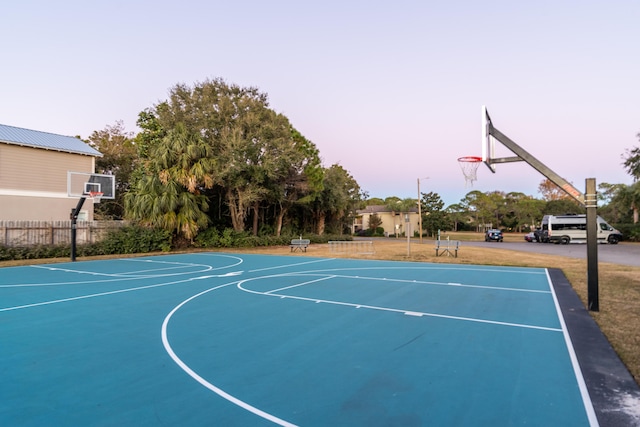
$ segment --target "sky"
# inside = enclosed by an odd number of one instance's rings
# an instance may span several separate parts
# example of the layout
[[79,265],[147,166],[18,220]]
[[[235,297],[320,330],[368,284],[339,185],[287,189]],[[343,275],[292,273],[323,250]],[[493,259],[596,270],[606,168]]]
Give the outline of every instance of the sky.
[[[538,186],[545,178],[524,162],[497,165],[495,174],[481,164],[472,187],[466,184],[457,158],[481,155],[481,107],[486,105],[495,127],[584,193],[585,179],[594,177],[597,183],[633,183],[622,164],[626,151],[640,145],[640,1],[635,0],[447,1],[416,0],[376,1],[209,0],[155,1],[118,0],[70,1],[21,0],[3,5],[0,32],[0,124],[84,138],[121,120],[127,131],[135,132],[138,113],[166,99],[170,88],[181,82],[188,85],[216,78],[245,87],[255,87],[268,95],[271,108],[287,116],[294,127],[317,146],[324,165],[341,164],[370,197],[418,197],[418,179],[421,192],[437,192],[446,205],[460,202],[470,190],[519,192],[539,198]],[[496,156],[512,156],[498,144]]]

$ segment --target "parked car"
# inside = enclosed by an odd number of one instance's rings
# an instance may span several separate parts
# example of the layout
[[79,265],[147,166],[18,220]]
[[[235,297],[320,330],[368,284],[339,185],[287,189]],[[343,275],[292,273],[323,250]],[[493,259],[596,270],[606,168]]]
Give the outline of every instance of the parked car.
[[530,232],[524,236],[524,240],[528,242],[533,242],[537,241],[536,235],[535,232]]
[[491,241],[503,242],[503,235],[501,231],[496,229],[489,229],[485,234],[485,240],[486,242]]

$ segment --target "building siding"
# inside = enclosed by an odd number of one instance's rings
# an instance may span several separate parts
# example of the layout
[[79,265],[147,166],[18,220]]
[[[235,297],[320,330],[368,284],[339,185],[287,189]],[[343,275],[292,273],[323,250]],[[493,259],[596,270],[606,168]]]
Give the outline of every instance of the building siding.
[[[382,221],[381,226],[386,234],[399,234],[406,233],[407,229],[407,224],[405,221],[404,214],[380,211],[376,212],[368,212],[365,210],[358,211],[358,216],[354,222],[354,232],[363,229],[369,229],[369,219],[371,215],[376,214],[379,216]],[[414,232],[419,232],[419,217],[417,212],[409,212],[410,235],[413,236]]]
[[[77,199],[67,197],[67,171],[86,172],[93,172],[95,165],[95,157],[9,144],[0,143],[0,220],[64,220],[69,219],[70,210],[77,205]],[[87,199],[83,208],[83,216],[88,220],[93,220],[93,203]]]

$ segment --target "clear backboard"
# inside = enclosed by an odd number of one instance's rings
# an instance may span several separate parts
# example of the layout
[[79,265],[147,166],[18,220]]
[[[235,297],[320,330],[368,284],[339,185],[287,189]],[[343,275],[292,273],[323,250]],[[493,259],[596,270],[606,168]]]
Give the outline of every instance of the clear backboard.
[[67,183],[68,195],[70,197],[89,197],[91,193],[102,193],[102,199],[115,199],[115,175],[111,175],[69,171]]
[[482,106],[482,160],[487,166],[491,171],[495,173],[495,165],[491,162],[495,156],[495,141],[491,134],[490,129],[492,125],[490,117],[487,111],[486,106]]

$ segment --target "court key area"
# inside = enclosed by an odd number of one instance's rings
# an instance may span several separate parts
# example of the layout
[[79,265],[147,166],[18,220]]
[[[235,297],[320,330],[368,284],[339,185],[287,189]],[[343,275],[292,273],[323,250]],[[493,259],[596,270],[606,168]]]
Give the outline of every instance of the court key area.
[[219,253],[173,255],[0,268],[0,425],[9,426],[424,426],[595,426],[599,423],[548,270],[543,269]]

